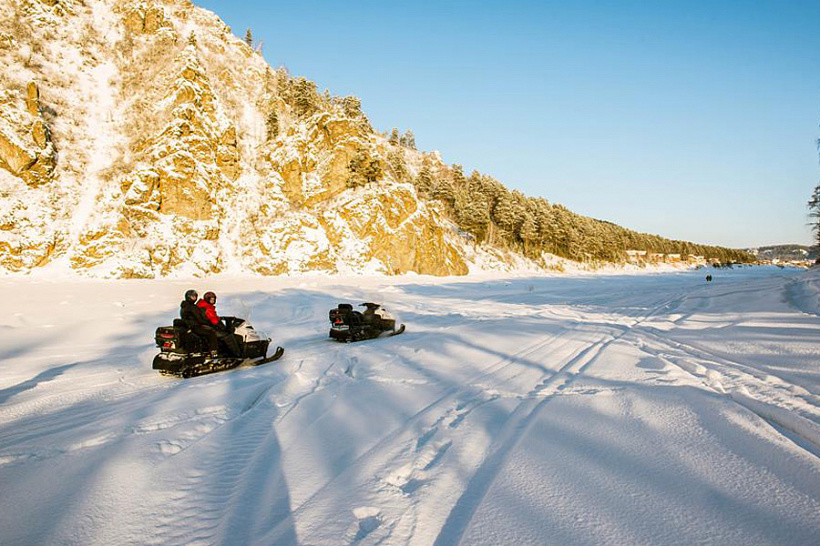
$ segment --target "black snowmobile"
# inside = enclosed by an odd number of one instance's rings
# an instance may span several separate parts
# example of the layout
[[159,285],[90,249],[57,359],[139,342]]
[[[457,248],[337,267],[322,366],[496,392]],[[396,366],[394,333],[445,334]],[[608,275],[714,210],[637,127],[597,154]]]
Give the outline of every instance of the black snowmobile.
[[396,322],[389,312],[376,303],[364,303],[360,305],[366,308],[364,312],[355,311],[350,304],[343,303],[329,311],[329,318],[331,323],[330,338],[340,341],[349,342],[376,338],[388,331],[390,336],[402,334],[405,329],[404,323],[396,329]]
[[270,341],[267,335],[256,331],[248,321],[234,317],[222,317],[228,330],[232,333],[240,350],[240,356],[234,356],[221,340],[219,345],[218,356],[212,357],[208,349],[207,341],[190,330],[182,319],[175,319],[172,326],[163,326],[156,329],[155,342],[161,351],[153,360],[153,368],[163,374],[180,376],[185,378],[235,368],[245,363],[260,365],[277,360],[284,354],[284,348],[278,347],[272,356],[266,356]]

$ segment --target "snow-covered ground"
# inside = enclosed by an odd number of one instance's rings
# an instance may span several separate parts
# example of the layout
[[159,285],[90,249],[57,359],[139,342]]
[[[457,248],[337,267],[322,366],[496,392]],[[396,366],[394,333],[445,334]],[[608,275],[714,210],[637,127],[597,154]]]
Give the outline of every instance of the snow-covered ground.
[[[636,275],[590,275],[500,279],[358,278],[222,279],[206,282],[0,279],[4,312],[0,316],[0,544],[375,544],[695,544],[817,544],[820,533],[820,271],[745,268],[713,271],[714,283],[704,283],[705,271]],[[161,376],[151,370],[154,328],[172,320],[185,288],[217,291],[222,313],[248,316],[288,351],[277,363],[184,380]],[[385,301],[408,327],[403,336],[345,345],[327,341],[327,311],[338,302]]]

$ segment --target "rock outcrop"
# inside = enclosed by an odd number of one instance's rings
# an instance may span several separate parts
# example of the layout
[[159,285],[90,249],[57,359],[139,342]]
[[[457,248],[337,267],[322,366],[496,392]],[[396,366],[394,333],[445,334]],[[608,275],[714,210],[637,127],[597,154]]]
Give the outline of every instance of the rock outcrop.
[[[318,93],[313,83],[272,68],[213,14],[182,0],[121,1],[25,0],[23,9],[0,7],[0,61],[11,67],[0,101],[0,194],[10,196],[0,207],[0,270],[27,271],[49,264],[92,275],[135,277],[211,274],[226,271],[247,271],[267,275],[310,271],[463,274],[469,270],[460,250],[462,237],[436,206],[425,202],[388,164],[388,139],[372,129],[355,97],[336,98]],[[45,45],[68,56],[56,59],[47,54]],[[369,171],[365,177],[355,169],[363,160]]]
[[51,141],[49,130],[42,116],[39,89],[35,82],[31,81],[26,85],[25,97],[21,99],[7,92],[5,98],[0,101],[0,167],[21,178],[30,186],[37,186],[47,183],[53,170],[55,151]]
[[124,18],[124,26],[129,33],[137,34],[148,33],[154,33],[163,28],[169,28],[173,26],[166,17],[164,8],[160,5],[154,4],[138,4],[128,10]]

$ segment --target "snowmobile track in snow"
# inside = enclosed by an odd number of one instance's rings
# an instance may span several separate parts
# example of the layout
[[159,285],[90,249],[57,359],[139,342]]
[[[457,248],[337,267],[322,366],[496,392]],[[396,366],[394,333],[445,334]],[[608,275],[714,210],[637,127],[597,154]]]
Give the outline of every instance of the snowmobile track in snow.
[[[646,335],[667,348],[667,352],[651,349],[641,344],[641,350],[659,358],[701,382],[705,387],[752,412],[772,426],[787,438],[820,459],[820,407],[816,404],[817,396],[772,374],[726,358],[699,347],[675,340],[665,339],[650,331],[642,330],[639,335]],[[756,391],[770,395],[777,393],[779,398],[777,405],[757,398]],[[784,410],[783,406],[792,408],[791,412]],[[799,413],[809,413],[809,418]]]
[[[468,404],[479,399],[484,393],[476,389],[475,384],[486,378],[490,378],[516,364],[519,360],[558,342],[563,344],[567,342],[564,338],[551,335],[543,338],[511,355],[498,359],[496,362],[475,375],[463,385],[459,385],[448,388],[435,400],[405,420],[398,426],[353,460],[345,469],[333,476],[302,503],[292,508],[294,517],[299,517],[305,510],[314,508],[326,492],[332,491],[331,486],[337,486],[341,479],[352,483],[342,489],[369,487],[373,476],[385,475],[385,466],[389,468],[390,462],[396,456],[389,453],[403,450],[405,446],[412,445],[417,447],[423,446],[432,436],[428,427],[421,435],[407,434],[411,429],[432,413],[442,407],[457,407],[461,404]],[[275,541],[278,532],[275,528],[265,537]],[[455,401],[459,395],[466,395],[463,402],[456,403]],[[491,394],[487,400],[479,400],[482,404],[495,399]],[[456,427],[463,420],[463,416],[454,421]],[[413,484],[404,486],[406,491],[413,488]],[[440,423],[444,417],[439,417],[433,422]],[[445,416],[452,410],[444,410]],[[439,457],[444,455],[443,451]]]
[[[259,484],[269,483],[266,478],[270,470],[266,462],[268,455],[279,451],[269,416],[255,413],[262,405],[276,383],[263,387],[238,414],[210,432],[208,443],[196,441],[174,457],[188,457],[187,470],[173,483],[156,484],[162,489],[167,491],[172,500],[166,506],[143,508],[150,513],[160,509],[162,513],[143,516],[155,519],[158,523],[154,535],[159,543],[171,543],[197,541],[213,543],[245,542],[241,539],[250,531],[245,523],[253,517],[244,510],[235,510],[236,500],[241,498],[257,510],[269,508],[262,499],[250,503],[251,497],[263,497],[266,492]],[[194,451],[189,448],[197,445],[202,447]],[[218,435],[224,437],[216,441]]]
[[643,322],[680,300],[676,298],[658,305],[646,315],[623,327],[622,331],[616,335],[606,335],[574,356],[557,371],[545,378],[533,389],[532,394],[537,394],[539,398],[525,397],[507,419],[500,435],[492,442],[485,460],[473,474],[468,484],[448,516],[435,541],[436,545],[458,544],[471,521],[473,515],[501,470],[507,456],[515,447],[526,432],[532,422],[547,404],[569,386],[590,367],[608,346],[624,337]]
[[508,453],[512,451],[527,431],[530,424],[550,401],[568,387],[593,364],[600,354],[612,343],[624,336],[626,331],[614,337],[607,336],[583,350],[552,375],[537,385],[532,394],[538,394],[537,398],[528,397],[522,400],[504,424],[503,431],[494,441],[489,450],[489,454],[470,480],[466,488],[450,513],[435,542],[438,545],[458,544],[474,513],[502,468]]

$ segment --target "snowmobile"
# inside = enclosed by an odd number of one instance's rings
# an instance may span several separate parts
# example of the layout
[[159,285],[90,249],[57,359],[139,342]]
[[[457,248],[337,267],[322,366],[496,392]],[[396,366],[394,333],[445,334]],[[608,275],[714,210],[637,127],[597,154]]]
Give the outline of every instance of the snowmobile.
[[165,375],[176,375],[185,378],[235,368],[246,363],[256,366],[277,360],[284,354],[284,348],[278,346],[272,356],[266,356],[270,341],[266,334],[256,331],[248,321],[234,317],[222,317],[228,330],[233,333],[240,351],[240,356],[233,356],[221,340],[219,345],[218,356],[213,357],[208,349],[207,340],[197,335],[180,319],[175,319],[172,326],[162,326],[156,329],[155,340],[161,352],[154,357],[152,368]]
[[395,320],[386,309],[382,308],[379,304],[367,302],[360,305],[366,308],[364,312],[355,311],[351,304],[342,303],[329,311],[329,318],[331,323],[330,338],[338,341],[349,342],[376,338],[388,331],[390,336],[401,334],[405,331],[404,323],[397,329]]

